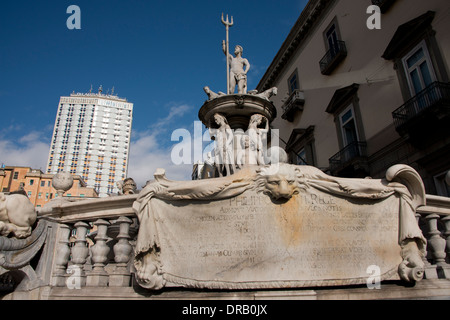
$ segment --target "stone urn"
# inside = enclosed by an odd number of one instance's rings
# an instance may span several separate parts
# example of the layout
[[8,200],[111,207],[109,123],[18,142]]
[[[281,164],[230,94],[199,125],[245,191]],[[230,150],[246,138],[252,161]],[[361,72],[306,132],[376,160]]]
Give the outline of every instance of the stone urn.
[[58,194],[59,197],[62,197],[64,193],[70,189],[73,185],[73,177],[70,173],[66,172],[60,172],[56,174],[55,174],[52,180],[52,185],[56,190]]

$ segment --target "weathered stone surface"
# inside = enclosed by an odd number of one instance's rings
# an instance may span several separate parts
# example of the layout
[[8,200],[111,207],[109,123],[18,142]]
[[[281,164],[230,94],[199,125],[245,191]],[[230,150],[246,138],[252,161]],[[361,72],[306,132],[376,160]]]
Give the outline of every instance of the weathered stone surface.
[[155,289],[173,285],[202,288],[225,289],[278,288],[356,284],[365,284],[369,275],[368,267],[374,265],[380,269],[380,280],[398,278],[398,274],[406,280],[420,280],[423,266],[421,255],[426,241],[423,237],[414,217],[413,200],[418,197],[410,194],[406,186],[400,183],[383,180],[341,179],[328,176],[313,168],[281,164],[277,166],[248,169],[226,178],[191,182],[173,182],[165,179],[162,172],[155,174],[156,182],[145,187],[134,205],[141,223],[136,248],[137,283],[146,288]]

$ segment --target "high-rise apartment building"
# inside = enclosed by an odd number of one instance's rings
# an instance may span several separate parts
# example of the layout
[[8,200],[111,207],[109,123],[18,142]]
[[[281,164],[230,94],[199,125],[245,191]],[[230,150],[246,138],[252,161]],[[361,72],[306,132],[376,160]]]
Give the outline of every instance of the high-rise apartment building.
[[47,173],[55,173],[65,171],[82,177],[88,187],[92,187],[98,192],[100,197],[117,192],[116,182],[125,179],[127,175],[132,122],[133,104],[114,95],[104,95],[100,86],[99,93],[73,93],[69,96],[62,96],[59,103],[50,150],[47,169]]

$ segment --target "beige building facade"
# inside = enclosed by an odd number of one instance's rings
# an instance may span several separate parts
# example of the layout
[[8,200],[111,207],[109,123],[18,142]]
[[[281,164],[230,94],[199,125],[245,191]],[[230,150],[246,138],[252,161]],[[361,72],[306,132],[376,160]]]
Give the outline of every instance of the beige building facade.
[[[6,166],[0,169],[0,191],[4,193],[9,193],[23,190],[35,207],[42,207],[48,202],[58,196],[56,189],[52,185],[52,179],[55,174],[45,174],[39,169],[33,169],[29,167],[11,166]],[[98,195],[94,188],[87,187],[85,182],[80,176],[74,175],[73,187],[67,191],[63,196],[78,198],[97,198]]]
[[[384,1],[322,0],[310,0],[303,11],[257,87],[260,92],[273,87],[278,87],[278,95],[271,98],[279,115],[271,126],[280,130],[280,145],[289,153],[291,163],[313,165],[332,175],[346,177],[383,177],[387,168],[398,163],[408,164],[419,172],[424,182],[427,193],[450,197],[449,188],[444,182],[446,174],[450,168],[450,110],[449,64],[450,60],[450,2],[446,0],[388,0]],[[381,8],[379,15],[369,7],[375,4]],[[378,21],[380,29],[368,28]]]

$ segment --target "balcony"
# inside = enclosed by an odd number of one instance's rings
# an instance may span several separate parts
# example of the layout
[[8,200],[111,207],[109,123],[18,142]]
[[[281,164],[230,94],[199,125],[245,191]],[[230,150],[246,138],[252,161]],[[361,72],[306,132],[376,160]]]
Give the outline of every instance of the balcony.
[[355,142],[348,144],[345,148],[341,150],[329,159],[330,169],[331,174],[336,176],[351,177],[365,177],[368,173],[367,146],[366,142],[355,141]]
[[344,41],[337,41],[335,45],[332,47],[330,49],[320,61],[320,65],[321,73],[324,75],[329,75],[337,66],[347,55],[347,49]]
[[448,121],[450,114],[450,83],[434,82],[392,113],[395,127],[397,131],[400,135],[409,135],[410,137],[424,139],[430,132],[445,132],[446,127],[448,130]]
[[297,89],[292,92],[292,93],[288,99],[284,104],[282,107],[283,110],[282,119],[292,122],[294,118],[296,111],[303,111],[303,107],[305,102],[304,93]]
[[385,13],[396,0],[372,0],[372,4],[378,6],[383,14],[384,13]]

